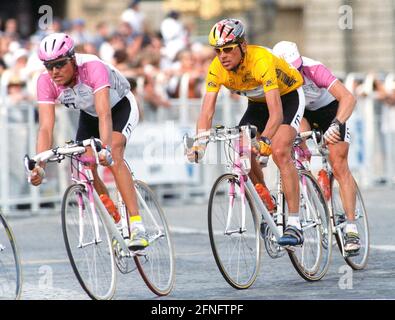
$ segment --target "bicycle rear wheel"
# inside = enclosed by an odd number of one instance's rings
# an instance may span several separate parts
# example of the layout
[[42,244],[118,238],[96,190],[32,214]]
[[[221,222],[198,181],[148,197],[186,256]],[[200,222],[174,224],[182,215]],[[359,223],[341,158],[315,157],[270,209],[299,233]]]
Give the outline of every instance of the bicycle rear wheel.
[[20,298],[22,283],[22,274],[20,262],[15,240],[11,229],[4,217],[0,213],[0,299],[10,300]]
[[[355,223],[359,232],[361,248],[358,255],[354,256],[345,256],[344,258],[348,265],[355,270],[359,270],[365,268],[368,260],[370,243],[368,219],[367,214],[361,193],[356,182],[355,181],[356,191]],[[340,192],[340,188],[338,183],[332,174],[331,188],[332,192],[331,204],[332,206],[332,215],[334,220],[334,224],[337,229],[339,228],[339,224],[345,221],[345,211],[343,208]],[[341,252],[344,245],[343,232],[336,232],[336,239]]]
[[288,250],[291,261],[299,274],[307,281],[318,281],[325,275],[329,267],[332,250],[332,238],[330,213],[321,189],[318,183],[311,173],[304,170],[299,171],[300,200],[300,210],[299,215],[304,237],[304,244],[300,247],[293,247],[294,251]]
[[134,256],[135,262],[140,273],[144,281],[150,290],[157,295],[161,296],[168,295],[174,286],[175,278],[175,265],[174,250],[170,231],[164,213],[159,204],[152,190],[143,181],[135,180],[135,188],[139,195],[138,200],[139,211],[148,236],[149,246],[144,249],[143,254]]
[[[69,187],[66,191],[63,198],[61,214],[62,222],[62,229],[67,253],[74,272],[81,286],[91,298],[100,300],[111,299],[115,292],[116,278],[116,270],[111,241],[108,231],[98,212],[93,212],[89,197],[84,185],[76,184]],[[96,211],[99,207],[95,205]]]
[[[247,189],[245,189],[245,230],[242,229],[242,205],[240,187],[240,183],[237,176],[232,174],[224,174],[217,179],[212,188],[210,195],[208,210],[208,223],[210,243],[216,263],[222,275],[231,286],[237,289],[248,289],[255,281],[259,271],[261,255],[259,230],[260,222],[255,209],[251,195]],[[228,218],[229,220],[228,228],[226,229]]]

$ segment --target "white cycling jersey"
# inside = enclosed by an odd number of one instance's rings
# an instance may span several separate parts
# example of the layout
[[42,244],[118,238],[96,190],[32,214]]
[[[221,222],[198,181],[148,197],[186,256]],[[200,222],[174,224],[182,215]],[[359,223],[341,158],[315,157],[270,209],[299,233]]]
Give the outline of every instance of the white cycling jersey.
[[46,71],[40,75],[37,82],[37,91],[38,103],[47,103],[51,104],[60,103],[69,108],[79,109],[97,118],[94,102],[94,94],[101,89],[105,87],[109,87],[110,103],[111,108],[115,106],[118,102],[130,92],[130,85],[126,78],[116,69],[112,66],[99,59],[97,56],[89,54],[76,54],[77,74],[77,83],[73,88],[57,85]]
[[303,61],[303,66],[301,72],[304,79],[303,90],[305,94],[306,106],[306,110],[316,110],[324,107],[330,104],[330,103],[336,99],[328,91],[337,79],[327,67],[320,62],[306,57],[302,57]]

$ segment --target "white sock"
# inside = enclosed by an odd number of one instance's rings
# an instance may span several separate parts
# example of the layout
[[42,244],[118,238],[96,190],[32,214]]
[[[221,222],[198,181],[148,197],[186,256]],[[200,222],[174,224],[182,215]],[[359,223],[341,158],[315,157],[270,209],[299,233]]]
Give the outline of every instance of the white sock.
[[142,224],[142,220],[140,216],[131,216],[130,219],[130,227],[132,231],[134,228],[138,228],[140,231],[145,232],[145,228],[143,222]]
[[300,230],[301,230],[301,226],[299,216],[298,214],[292,214],[292,215],[290,214],[288,218],[287,224],[295,227]]
[[355,223],[349,222],[346,223],[345,232],[348,233],[357,233],[358,235],[357,225],[356,227]]

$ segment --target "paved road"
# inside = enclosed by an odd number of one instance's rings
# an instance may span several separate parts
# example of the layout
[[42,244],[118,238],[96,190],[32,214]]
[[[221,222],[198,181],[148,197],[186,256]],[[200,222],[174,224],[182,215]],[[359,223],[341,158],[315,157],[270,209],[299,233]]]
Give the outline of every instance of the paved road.
[[[352,273],[352,282],[347,282],[348,288],[344,286],[345,263],[336,248],[333,253],[331,266],[328,273],[322,281],[311,283],[304,281],[293,268],[287,256],[273,261],[264,253],[260,274],[255,284],[248,290],[239,291],[232,288],[224,281],[215,264],[211,251],[208,238],[205,205],[194,205],[179,207],[166,207],[166,212],[174,235],[176,254],[176,285],[170,296],[157,299],[146,287],[136,272],[126,275],[119,275],[115,299],[153,299],[158,302],[162,299],[174,299],[178,300],[189,299],[303,299],[395,299],[395,239],[393,228],[395,221],[395,190],[387,188],[377,188],[363,191],[370,218],[371,236],[371,253],[367,270]],[[23,267],[24,284],[21,298],[26,300],[47,299],[88,299],[74,276],[65,251],[60,224],[60,215],[56,213],[45,215],[9,218],[19,246]]]

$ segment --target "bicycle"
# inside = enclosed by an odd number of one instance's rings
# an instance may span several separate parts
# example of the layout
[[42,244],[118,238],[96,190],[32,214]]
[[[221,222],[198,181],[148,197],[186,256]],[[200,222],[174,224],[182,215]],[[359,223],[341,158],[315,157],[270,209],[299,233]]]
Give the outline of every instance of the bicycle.
[[[352,269],[357,270],[363,269],[366,267],[369,254],[370,240],[368,218],[362,195],[357,183],[354,178],[356,190],[356,199],[355,222],[359,231],[361,247],[358,255],[346,253],[344,249],[344,242],[343,229],[346,224],[345,210],[343,208],[340,192],[340,188],[338,183],[334,176],[333,172],[328,159],[329,151],[322,138],[322,132],[314,130],[301,133],[301,136],[305,139],[312,141],[313,147],[310,151],[311,155],[321,157],[321,167],[328,178],[329,184],[325,186],[322,182],[326,200],[331,213],[331,228],[341,253],[346,262]],[[309,163],[307,162],[303,165],[309,170]]]
[[15,239],[14,235],[10,227],[3,214],[0,211],[0,299],[10,300],[12,299],[19,300],[22,289],[22,273],[21,264]]
[[[280,179],[278,179],[277,212],[271,215],[260,198],[248,175],[250,167],[251,144],[256,134],[256,127],[246,126],[227,128],[223,126],[218,126],[207,131],[200,133],[193,138],[184,135],[184,149],[188,151],[196,140],[205,139],[207,143],[223,141],[227,167],[230,172],[222,175],[216,180],[211,190],[208,207],[208,222],[210,243],[216,263],[222,275],[231,286],[237,289],[247,289],[254,283],[258,275],[261,258],[261,224],[265,232],[263,236],[268,244],[267,248],[270,257],[277,258],[287,251],[294,267],[303,278],[310,281],[320,280],[325,274],[328,268],[331,251],[330,246],[325,261],[322,248],[323,229],[322,224],[329,222],[329,214],[320,188],[312,175],[305,171],[299,171],[301,190],[300,218],[305,237],[305,243],[299,247],[282,247],[277,244],[278,239],[282,236],[287,220],[287,212]],[[331,242],[331,233],[326,236]],[[258,209],[263,218],[258,215]]]
[[[146,184],[139,180],[134,180],[140,213],[146,230],[149,246],[143,250],[133,252],[129,250],[126,240],[130,237],[129,220],[126,207],[119,192],[116,189],[118,209],[121,215],[121,221],[117,224],[108,212],[99,197],[93,186],[93,176],[89,165],[98,164],[98,152],[102,149],[100,140],[92,138],[79,142],[68,141],[64,147],[57,147],[43,152],[30,159],[26,154],[25,159],[25,167],[30,171],[40,162],[60,162],[67,158],[71,158],[71,178],[73,182],[66,190],[63,197],[61,209],[62,230],[67,253],[74,272],[81,286],[92,299],[111,299],[115,293],[116,279],[116,266],[119,271],[124,274],[132,272],[137,268],[145,283],[152,292],[159,296],[168,295],[174,286],[175,276],[175,266],[174,251],[170,233],[164,214],[154,194]],[[83,156],[88,147],[92,147],[94,157]]]

